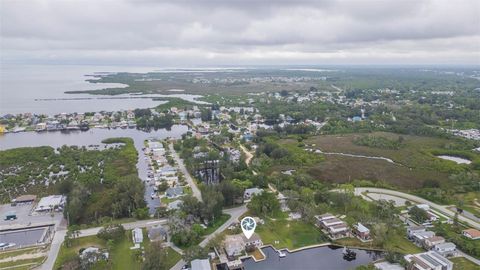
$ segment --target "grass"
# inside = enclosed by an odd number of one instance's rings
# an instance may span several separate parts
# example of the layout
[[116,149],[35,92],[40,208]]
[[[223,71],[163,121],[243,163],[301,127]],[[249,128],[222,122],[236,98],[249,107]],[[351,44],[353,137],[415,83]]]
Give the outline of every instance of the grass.
[[14,270],[21,269],[26,269],[30,268],[34,265],[36,265],[42,263],[45,258],[46,257],[38,257],[40,258],[29,259],[19,260],[8,262],[6,262],[0,263],[0,269],[10,267],[9,269],[16,269]]
[[[264,244],[270,244],[278,248],[287,248],[290,250],[302,247],[326,242],[326,237],[315,226],[299,221],[288,221],[283,219],[281,220],[266,220],[264,225],[259,225],[256,231],[260,236]],[[274,241],[279,241],[278,244]]]
[[223,214],[217,219],[216,219],[214,223],[210,224],[209,225],[204,231],[204,234],[207,235],[211,234],[212,233],[228,220],[230,217],[231,216],[227,214]]
[[[110,258],[111,266],[103,264],[99,265],[102,269],[125,270],[141,270],[141,260],[136,255],[139,250],[132,250],[129,248],[133,246],[131,239],[131,233],[128,231],[126,237],[119,242],[115,244],[110,252]],[[82,237],[74,240],[72,246],[67,248],[66,246],[62,245],[59,254],[55,263],[54,269],[61,269],[61,266],[66,262],[76,257],[80,249],[92,246],[104,248],[106,247],[106,242],[94,236],[90,236],[86,237]],[[169,247],[167,249],[169,255],[167,259],[169,267],[171,267],[177,263],[181,259],[181,255]],[[143,246],[148,246],[150,243],[146,235],[146,231],[144,228],[144,239]]]
[[78,238],[74,240],[71,247],[67,247],[63,244],[61,247],[55,263],[54,265],[54,269],[61,269],[61,266],[66,262],[78,256],[80,248],[85,248],[93,246],[104,248],[106,242],[100,239],[95,236],[88,236],[84,237]]
[[[333,155],[325,155],[325,161],[308,166],[303,166],[306,171],[314,177],[336,183],[342,183],[349,180],[362,179],[384,182],[408,189],[422,187],[424,180],[437,180],[443,184],[448,184],[448,176],[453,171],[464,170],[468,165],[459,165],[435,157],[434,152],[455,141],[447,139],[405,135],[383,132],[375,132],[367,134],[325,135],[313,136],[303,142],[307,145],[316,145],[308,148],[320,149],[324,152],[341,153],[390,158],[397,164],[381,160]],[[354,143],[355,139],[368,135],[386,138],[390,140],[398,140],[399,136],[404,137],[401,149],[387,149],[358,145]],[[282,144],[288,144],[292,146],[298,143],[294,140],[285,139],[278,142]]]
[[404,254],[409,254],[423,252],[423,250],[404,237],[401,233],[397,232],[389,234],[388,238],[383,246],[374,239],[373,241],[369,242],[362,242],[356,238],[346,238],[340,239],[335,241],[335,244],[352,247],[359,247],[373,249],[384,249]]
[[41,251],[41,249],[36,247],[32,247],[34,248],[28,248],[17,250],[12,251],[0,252],[0,260],[3,259],[11,257],[13,257],[25,254],[32,254]]
[[168,247],[167,250],[168,257],[167,258],[167,264],[168,268],[170,268],[174,266],[181,258],[181,254],[180,254],[174,250],[170,247]]
[[450,258],[450,259],[454,264],[453,270],[478,270],[480,267],[474,263],[470,261],[465,258],[461,257],[457,257],[455,258]]

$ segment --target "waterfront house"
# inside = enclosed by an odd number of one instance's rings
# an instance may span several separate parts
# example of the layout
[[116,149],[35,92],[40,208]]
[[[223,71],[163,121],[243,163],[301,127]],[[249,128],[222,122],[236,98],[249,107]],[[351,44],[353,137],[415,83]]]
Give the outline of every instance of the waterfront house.
[[182,196],[183,196],[183,187],[169,187],[165,192],[165,196],[168,198],[176,198]]
[[404,258],[407,263],[407,270],[453,270],[453,263],[438,253],[434,251],[429,251],[424,253],[412,254],[405,255]]
[[475,240],[480,239],[480,231],[476,229],[471,228],[462,231],[462,235],[473,240]]
[[243,238],[243,242],[245,243],[245,249],[248,249],[253,250],[253,249],[261,247],[263,244],[263,243],[259,235],[255,233],[251,236],[251,237],[247,239],[244,234],[239,235]]
[[139,244],[143,242],[143,232],[141,228],[136,228],[132,230],[132,239],[134,244]]
[[370,231],[369,229],[362,224],[360,223],[356,223],[358,224],[353,225],[354,230],[353,231],[356,236],[362,241],[367,241],[371,240]]
[[457,254],[456,246],[454,243],[448,242],[443,242],[445,243],[438,244],[434,246],[433,250],[446,257],[451,256],[456,256]]
[[240,235],[227,235],[225,238],[224,243],[225,251],[228,257],[231,258],[238,256],[242,254],[245,248],[245,243],[242,236]]
[[385,261],[384,262],[380,262],[374,263],[374,265],[375,269],[382,270],[405,270],[405,268],[399,264],[397,263],[392,263]]
[[262,189],[256,188],[247,188],[249,189],[245,189],[244,194],[244,200],[249,200],[255,195],[260,195],[263,191]]
[[159,240],[163,241],[167,241],[168,233],[166,229],[161,225],[155,225],[153,226],[148,228],[147,231],[148,238],[152,241],[159,241]]
[[428,238],[424,239],[424,246],[427,250],[431,249],[435,246],[440,244],[445,243],[445,239],[443,237],[439,236],[435,236]]

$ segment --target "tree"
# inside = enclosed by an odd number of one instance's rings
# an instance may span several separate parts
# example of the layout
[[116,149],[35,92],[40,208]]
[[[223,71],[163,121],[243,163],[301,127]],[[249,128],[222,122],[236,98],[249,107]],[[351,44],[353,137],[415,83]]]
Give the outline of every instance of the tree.
[[145,259],[142,266],[142,270],[164,270],[168,269],[167,262],[167,256],[168,258],[167,250],[162,246],[162,242],[160,241],[154,241],[156,242],[151,242],[150,246],[146,249],[145,255]]
[[409,212],[408,212],[411,218],[417,222],[422,223],[423,223],[429,219],[429,217],[426,211],[416,206],[412,206],[414,207],[410,208]]
[[215,187],[207,186],[202,191],[202,196],[203,202],[201,206],[200,211],[201,216],[204,220],[211,221],[215,220],[217,217],[221,216],[224,203],[224,199],[222,193],[218,192]]
[[124,227],[120,224],[110,224],[112,225],[108,225],[103,228],[97,233],[97,237],[106,241],[111,240],[115,241],[116,242],[122,240],[125,236],[125,231]]
[[254,214],[265,217],[266,216],[272,216],[279,212],[280,210],[280,205],[275,195],[275,194],[267,192],[262,192],[262,194],[253,196],[252,200],[251,201],[248,206],[248,207]]

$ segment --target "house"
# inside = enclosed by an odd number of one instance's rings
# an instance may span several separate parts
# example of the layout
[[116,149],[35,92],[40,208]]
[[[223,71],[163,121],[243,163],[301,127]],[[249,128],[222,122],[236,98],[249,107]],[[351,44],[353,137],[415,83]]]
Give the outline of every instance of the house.
[[166,229],[161,225],[155,225],[153,226],[148,228],[147,231],[148,238],[152,241],[159,241],[159,240],[163,241],[167,241],[168,233]]
[[456,256],[457,253],[455,244],[450,242],[443,242],[445,243],[438,244],[434,246],[433,250],[446,257],[451,256]]
[[369,229],[362,224],[360,223],[358,223],[353,226],[354,228],[354,234],[362,241],[366,241],[371,240],[370,231]]
[[176,200],[168,204],[167,209],[170,210],[176,210],[180,208],[183,203],[184,202],[180,200]]
[[211,267],[209,259],[196,259],[192,261],[191,262],[191,270],[211,270]]
[[476,229],[471,228],[462,231],[462,235],[473,240],[475,240],[480,239],[480,231]]
[[439,236],[435,236],[428,238],[424,239],[424,246],[427,250],[431,249],[435,246],[439,244],[445,243],[445,239],[443,237]]
[[165,196],[168,198],[175,198],[179,197],[183,195],[183,187],[169,187],[165,192]]
[[242,237],[245,244],[245,248],[248,249],[248,248],[252,248],[252,249],[261,247],[263,244],[263,243],[259,235],[255,233],[251,236],[251,237],[247,239],[244,234],[241,234],[241,238]]
[[262,189],[256,188],[249,188],[244,191],[244,200],[249,200],[255,195],[260,195],[263,191]]
[[342,238],[347,237],[350,235],[350,231],[348,226],[346,223],[342,222],[342,224],[335,225],[328,227],[328,229],[329,237],[334,240]]
[[382,262],[374,263],[374,265],[375,269],[382,270],[405,270],[405,268],[399,264],[397,263],[392,263],[386,261]]
[[423,226],[411,226],[407,228],[407,237],[411,240],[413,236],[413,234],[418,232],[422,232],[426,231],[426,228]]
[[238,256],[242,254],[245,248],[245,243],[242,236],[240,235],[227,235],[225,238],[224,243],[225,251],[228,257],[234,257]]
[[429,251],[424,253],[412,254],[405,255],[404,258],[407,263],[407,270],[453,270],[453,263],[438,253],[434,251]]
[[132,239],[134,244],[139,244],[143,242],[143,232],[141,228],[136,228],[132,230]]
[[425,244],[425,240],[427,239],[435,236],[435,233],[431,231],[424,231],[422,232],[417,232],[412,235],[412,239],[416,245],[420,246],[424,246]]

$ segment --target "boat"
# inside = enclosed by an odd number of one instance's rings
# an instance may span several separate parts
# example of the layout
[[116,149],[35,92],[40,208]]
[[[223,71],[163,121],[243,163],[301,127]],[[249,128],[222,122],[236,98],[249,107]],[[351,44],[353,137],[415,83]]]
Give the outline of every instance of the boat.
[[343,252],[343,259],[349,261],[355,260],[356,258],[356,253],[348,248],[344,247]]
[[280,250],[278,252],[280,258],[282,258],[286,257],[286,253],[285,253]]

